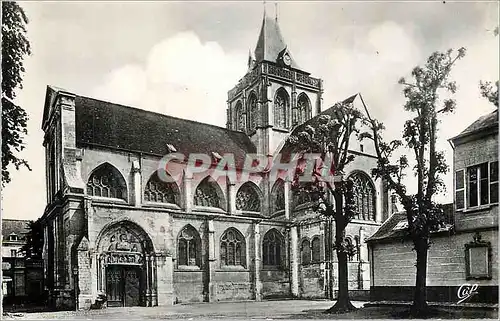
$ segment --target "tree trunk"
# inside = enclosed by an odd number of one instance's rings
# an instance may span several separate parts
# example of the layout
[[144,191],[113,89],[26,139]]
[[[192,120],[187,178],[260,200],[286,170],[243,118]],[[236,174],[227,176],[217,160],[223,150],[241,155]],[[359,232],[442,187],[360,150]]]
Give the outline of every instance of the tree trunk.
[[348,290],[348,271],[347,254],[344,249],[338,247],[344,240],[345,232],[345,225],[341,219],[343,206],[342,207],[342,195],[336,195],[335,198],[336,203],[341,205],[337,208],[335,230],[336,228],[335,240],[338,263],[338,290],[337,301],[334,306],[326,311],[328,313],[337,313],[335,314],[345,313],[356,310],[356,307],[350,302]]
[[416,275],[416,282],[414,292],[414,300],[410,312],[411,315],[417,317],[422,317],[426,315],[429,311],[427,301],[426,282],[427,270],[428,242],[427,237],[423,239],[419,239],[414,242],[415,248],[417,254]]

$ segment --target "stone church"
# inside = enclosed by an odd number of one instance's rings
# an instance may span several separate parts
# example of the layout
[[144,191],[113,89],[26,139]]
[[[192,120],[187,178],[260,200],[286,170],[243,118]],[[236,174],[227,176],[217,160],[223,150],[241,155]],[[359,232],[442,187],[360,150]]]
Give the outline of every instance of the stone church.
[[[244,181],[185,170],[185,158],[169,162],[167,174],[180,173],[178,180],[165,180],[157,172],[164,155],[203,153],[215,160],[228,153],[234,155],[236,169],[242,171],[245,155],[252,153],[275,157],[285,146],[286,138],[306,124],[314,123],[319,114],[334,115],[335,108],[322,108],[323,82],[301,68],[286,45],[276,19],[265,15],[254,53],[249,56],[248,71],[228,93],[226,128],[178,118],[94,99],[51,86],[47,87],[42,125],[45,134],[47,203],[42,219],[44,226],[44,265],[45,287],[54,306],[60,308],[87,308],[100,296],[107,296],[107,306],[152,306],[191,302],[209,302],[231,300],[260,300],[279,297],[328,298],[336,295],[337,279],[336,255],[329,262],[325,232],[330,223],[319,217],[306,197],[294,193],[288,180],[271,180],[266,172],[249,175]],[[372,179],[369,172],[377,163],[370,142],[353,139],[350,152],[357,156],[344,174],[353,178],[356,184],[358,216],[347,227],[346,238],[358,251],[349,260],[349,286],[353,295],[366,295],[370,285],[369,260],[365,239],[375,232],[389,214],[388,194],[382,181]],[[360,95],[356,94],[343,101],[363,109]]]

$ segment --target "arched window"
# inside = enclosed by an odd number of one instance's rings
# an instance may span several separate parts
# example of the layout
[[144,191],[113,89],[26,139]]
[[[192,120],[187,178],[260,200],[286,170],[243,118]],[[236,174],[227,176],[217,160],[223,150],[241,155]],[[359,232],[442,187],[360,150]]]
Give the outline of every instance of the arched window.
[[210,177],[206,177],[197,187],[195,191],[194,199],[194,203],[196,206],[213,207],[222,208],[222,204],[221,200],[222,192],[218,184]]
[[320,238],[317,236],[313,238],[312,243],[312,262],[316,262],[316,263],[321,261],[321,249]]
[[311,260],[311,251],[310,244],[309,240],[305,239],[304,239],[301,244],[301,252],[302,264],[305,265],[310,264]]
[[311,112],[311,105],[308,96],[304,93],[303,93],[299,95],[297,103],[298,115],[298,124],[300,124],[306,121],[312,117]]
[[256,190],[252,183],[247,182],[240,187],[237,193],[236,198],[236,210],[247,211],[260,212],[261,208],[261,204],[259,195]]
[[201,240],[199,235],[195,228],[190,225],[186,225],[179,234],[178,239],[178,266],[201,266]]
[[125,181],[120,172],[114,167],[108,163],[105,163],[96,168],[90,177],[87,183],[87,194],[91,196],[95,196],[109,198],[114,198],[126,200],[127,198],[127,190]]
[[281,87],[276,93],[274,100],[274,125],[279,128],[287,128],[288,126],[287,112],[289,107],[289,98],[287,92]]
[[263,241],[263,264],[269,266],[281,266],[281,252],[283,241],[281,234],[275,229],[271,229],[271,230],[267,232],[264,236]]
[[249,98],[248,102],[249,110],[249,124],[250,130],[255,130],[255,129],[257,125],[258,114],[257,97],[254,92],[252,93]]
[[376,206],[375,208],[376,197],[375,188],[370,178],[365,174],[361,172],[355,172],[349,177],[353,182],[354,188],[355,202],[357,215],[357,219],[370,220],[374,221],[376,217]]
[[295,207],[304,204],[308,203],[313,201],[312,200],[311,194],[306,188],[306,187],[305,183],[298,183],[303,187],[300,189],[294,190],[293,193],[294,205]]
[[168,182],[161,180],[157,172],[155,172],[150,178],[147,183],[145,189],[144,193],[144,197],[145,201],[150,202],[166,203],[175,204],[179,205],[179,198],[180,192],[178,187],[175,182]]
[[285,208],[284,187],[284,182],[282,179],[278,179],[273,187],[271,195],[272,195],[272,213],[286,209]]
[[240,232],[233,228],[229,228],[229,229],[225,231],[221,238],[220,245],[221,266],[245,266],[245,241],[243,236]]
[[235,108],[236,112],[236,130],[243,131],[247,130],[246,129],[246,114],[243,108],[241,101],[238,101]]

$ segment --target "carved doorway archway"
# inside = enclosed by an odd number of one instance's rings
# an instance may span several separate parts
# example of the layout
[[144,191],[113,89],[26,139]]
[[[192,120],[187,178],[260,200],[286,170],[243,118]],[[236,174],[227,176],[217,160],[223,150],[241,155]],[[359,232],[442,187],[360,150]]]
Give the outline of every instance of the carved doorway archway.
[[105,229],[101,234],[98,245],[99,256],[98,267],[98,288],[101,293],[106,294],[107,300],[107,305],[111,307],[124,306],[152,306],[157,305],[156,266],[156,258],[151,240],[141,227],[136,224],[128,221],[124,221],[115,224]]

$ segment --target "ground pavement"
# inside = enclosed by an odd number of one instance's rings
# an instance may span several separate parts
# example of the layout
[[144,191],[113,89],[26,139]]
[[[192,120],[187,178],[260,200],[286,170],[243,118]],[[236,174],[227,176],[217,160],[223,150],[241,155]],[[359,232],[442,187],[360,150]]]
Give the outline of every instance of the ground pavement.
[[[252,301],[242,302],[229,302],[185,304],[158,307],[108,308],[100,310],[82,311],[69,311],[34,313],[6,314],[2,319],[88,319],[183,319],[188,321],[198,319],[226,319],[265,320],[290,319],[384,319],[393,317],[395,310],[405,308],[383,307],[367,307],[351,313],[340,315],[330,315],[322,313],[335,303],[331,301],[283,300],[281,301],[268,301],[256,302]],[[468,310],[440,315],[441,318],[489,318],[496,319],[498,315],[497,311],[477,309],[473,311]],[[365,302],[352,302],[357,307],[362,307]]]

